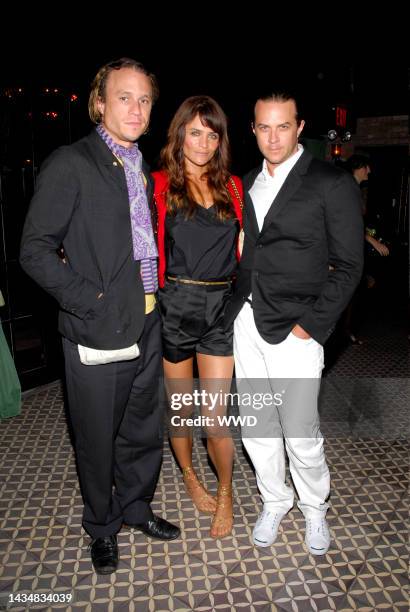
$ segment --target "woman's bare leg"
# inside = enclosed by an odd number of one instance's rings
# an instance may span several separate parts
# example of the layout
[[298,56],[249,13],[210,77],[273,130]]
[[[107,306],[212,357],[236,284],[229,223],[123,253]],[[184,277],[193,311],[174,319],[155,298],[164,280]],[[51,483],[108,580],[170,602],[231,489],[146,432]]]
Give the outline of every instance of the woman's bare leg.
[[[216,501],[201,484],[192,466],[192,447],[193,443],[191,429],[187,427],[180,427],[177,435],[169,437],[172,447],[182,471],[186,488],[198,510],[207,513],[213,513],[216,509]],[[173,393],[182,394],[187,393],[192,395],[193,387],[193,357],[178,363],[172,363],[164,358],[164,371],[168,396],[170,398]],[[192,414],[192,407],[183,407],[177,412],[173,412],[183,418],[187,418]]]
[[[228,431],[226,436],[217,421],[217,417],[226,414],[226,402],[222,399],[211,412],[205,405],[201,414],[214,418],[214,426],[207,428],[208,437],[207,442],[208,452],[217,472],[219,481],[216,512],[211,528],[211,536],[215,538],[223,537],[231,532],[233,523],[232,502],[232,477],[234,450],[233,441]],[[201,389],[214,394],[221,392],[223,399],[225,393],[229,393],[231,385],[234,364],[233,357],[214,356],[202,354],[197,354],[198,367],[201,383]]]

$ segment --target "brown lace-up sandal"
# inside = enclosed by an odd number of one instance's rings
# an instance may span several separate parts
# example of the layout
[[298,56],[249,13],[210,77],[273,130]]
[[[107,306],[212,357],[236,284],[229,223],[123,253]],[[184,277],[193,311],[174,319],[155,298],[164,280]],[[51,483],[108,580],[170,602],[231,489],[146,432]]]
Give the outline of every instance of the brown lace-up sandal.
[[206,514],[214,514],[217,509],[217,503],[215,499],[205,488],[199,480],[197,475],[192,466],[188,466],[182,469],[185,487],[194,504],[199,511]]
[[232,485],[219,485],[217,493],[217,507],[211,526],[210,534],[213,539],[222,538],[227,536],[231,533],[233,526],[233,518],[234,518],[232,510],[233,503],[232,496]]

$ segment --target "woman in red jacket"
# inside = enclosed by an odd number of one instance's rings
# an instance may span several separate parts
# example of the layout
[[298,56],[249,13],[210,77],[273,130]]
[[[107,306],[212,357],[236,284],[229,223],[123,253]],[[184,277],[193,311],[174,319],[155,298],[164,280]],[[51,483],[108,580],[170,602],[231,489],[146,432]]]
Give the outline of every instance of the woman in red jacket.
[[[241,226],[242,187],[239,179],[228,174],[229,148],[226,116],[216,101],[207,96],[193,96],[184,101],[174,116],[168,131],[168,141],[161,153],[162,171],[154,173],[155,197],[158,210],[158,229],[160,304],[163,326],[164,371],[172,413],[171,444],[181,468],[186,488],[197,508],[201,511],[214,515],[210,534],[216,539],[231,533],[233,523],[232,504],[232,473],[234,449],[232,440],[217,419],[226,412],[224,393],[229,393],[233,370],[232,330],[225,330],[223,324],[224,306],[231,293],[238,257],[238,238]],[[181,399],[184,393],[189,393],[194,405],[198,403],[198,394],[192,395],[193,387],[194,359],[196,357],[201,389],[201,413],[207,436],[207,449],[218,476],[218,489],[216,499],[202,486],[192,465],[192,434],[185,419],[191,416],[192,406],[180,406],[175,410],[175,398]],[[209,392],[221,399],[212,408]]]

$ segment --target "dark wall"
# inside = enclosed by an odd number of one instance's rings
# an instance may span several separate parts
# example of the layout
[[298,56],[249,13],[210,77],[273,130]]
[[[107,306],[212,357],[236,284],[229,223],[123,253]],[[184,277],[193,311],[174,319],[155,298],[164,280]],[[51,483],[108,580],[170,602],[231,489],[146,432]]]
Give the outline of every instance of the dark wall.
[[[18,253],[22,227],[38,171],[44,158],[58,146],[77,140],[92,128],[87,111],[88,90],[91,77],[103,63],[122,54],[140,58],[159,78],[161,96],[153,111],[150,132],[139,141],[144,156],[153,168],[157,168],[159,151],[165,142],[167,127],[178,106],[187,96],[204,93],[213,96],[219,101],[229,118],[229,127],[232,150],[232,172],[241,175],[259,162],[260,158],[250,126],[255,96],[275,84],[296,87],[307,100],[306,111],[307,125],[304,132],[308,148],[320,148],[328,128],[333,127],[330,119],[332,105],[344,102],[352,103],[352,82],[359,91],[369,90],[351,79],[356,76],[346,67],[340,72],[335,67],[313,68],[298,61],[298,66],[271,69],[269,62],[259,62],[251,69],[239,61],[227,63],[227,58],[206,55],[198,70],[193,71],[175,56],[150,59],[133,48],[119,53],[98,53],[98,58],[88,54],[80,59],[70,55],[66,62],[57,64],[30,62],[30,54],[18,69],[9,61],[4,72],[0,100],[0,286],[7,304],[0,311],[0,315],[24,388],[44,383],[61,376],[62,362],[57,327],[57,305],[23,273],[18,264]],[[389,174],[390,154],[375,167],[375,178],[380,174],[380,189],[385,189],[384,170]],[[363,107],[364,97],[355,99],[356,108]],[[387,194],[383,201],[389,203],[391,195]],[[389,101],[396,99],[390,90]]]
[[62,361],[60,343],[57,333],[57,304],[23,272],[18,262],[21,232],[41,162],[57,146],[70,142],[76,123],[76,108],[72,109],[70,99],[65,91],[45,91],[45,89],[8,88],[3,90],[0,100],[0,285],[6,304],[0,311],[3,328],[14,358],[23,389],[43,384],[60,377],[62,370]]

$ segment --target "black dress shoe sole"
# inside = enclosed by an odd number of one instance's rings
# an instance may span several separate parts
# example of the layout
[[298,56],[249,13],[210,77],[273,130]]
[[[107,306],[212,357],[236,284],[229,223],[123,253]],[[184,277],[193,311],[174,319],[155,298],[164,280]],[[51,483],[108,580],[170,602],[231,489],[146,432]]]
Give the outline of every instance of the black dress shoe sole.
[[108,575],[114,573],[118,568],[118,564],[115,568],[111,567],[105,567],[99,568],[97,569],[93,564],[94,570],[98,575]]

